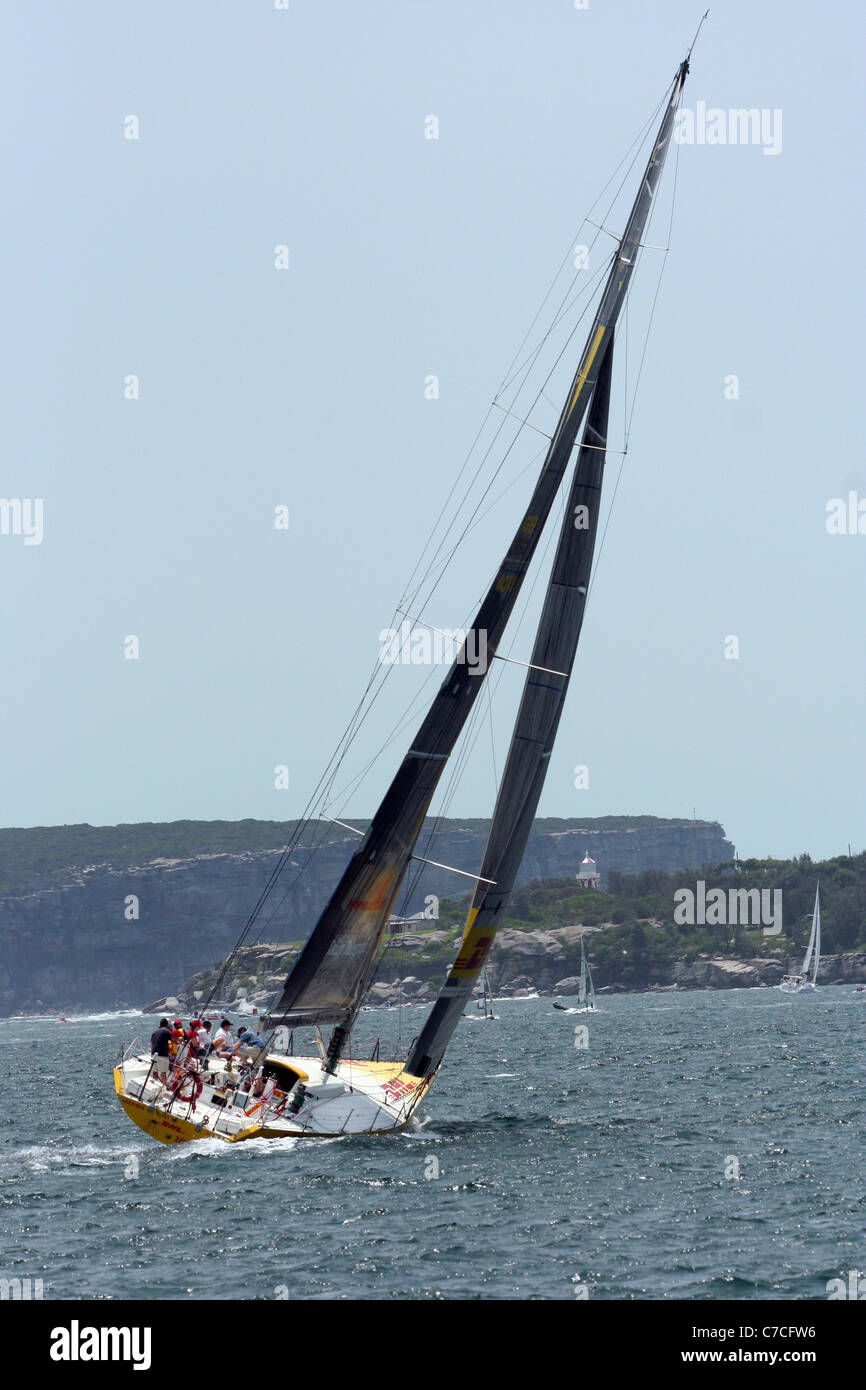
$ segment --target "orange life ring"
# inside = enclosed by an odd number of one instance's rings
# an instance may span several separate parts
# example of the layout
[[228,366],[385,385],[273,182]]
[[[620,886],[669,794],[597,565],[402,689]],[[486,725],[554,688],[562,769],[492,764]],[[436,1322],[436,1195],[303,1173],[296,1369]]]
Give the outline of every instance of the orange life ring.
[[285,1107],[288,1098],[286,1094],[280,1087],[275,1085],[270,1095],[261,1094],[258,1098],[256,1103],[245,1109],[244,1113],[251,1116],[264,1107],[269,1109],[273,1104],[277,1107],[272,1111],[271,1118],[279,1117]]
[[[185,1103],[191,1102],[193,1111],[196,1107],[196,1102],[203,1089],[203,1083],[199,1074],[194,1071],[188,1071],[180,1081],[175,1091],[175,1098]],[[184,1087],[191,1081],[189,1094],[184,1094]]]

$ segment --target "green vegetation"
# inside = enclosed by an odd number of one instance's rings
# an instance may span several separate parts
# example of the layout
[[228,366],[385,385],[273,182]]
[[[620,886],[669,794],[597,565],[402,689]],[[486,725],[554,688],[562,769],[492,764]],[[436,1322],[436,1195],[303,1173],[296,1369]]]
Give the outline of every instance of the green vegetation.
[[[608,892],[579,890],[574,877],[538,880],[514,889],[502,926],[519,932],[550,931],[576,926],[596,927],[585,940],[596,988],[641,989],[686,979],[675,963],[693,967],[685,987],[702,987],[714,978],[705,962],[712,960],[774,962],[752,970],[750,978],[778,982],[783,961],[804,951],[810,927],[816,880],[821,884],[823,956],[866,950],[866,853],[814,863],[807,854],[792,860],[753,860],[726,863],[678,874],[649,871],[635,875],[611,874]],[[412,973],[438,990],[459,949],[470,899],[441,899],[438,920],[418,921],[407,934],[415,940],[408,947],[400,935],[388,936],[377,980],[384,984]],[[782,892],[782,933],[766,936],[761,926],[694,924],[674,920],[680,889],[696,893],[698,880],[704,881],[706,894],[722,889],[727,909],[731,890]],[[567,932],[558,937],[559,948],[553,956],[546,941],[517,952],[501,935],[495,943],[489,960],[493,989],[507,992],[514,981],[550,991],[559,980],[578,975],[580,957],[580,934]],[[248,990],[281,980],[293,962],[295,954],[285,954],[286,945],[250,947],[236,959],[230,990],[245,981]],[[196,988],[209,988],[220,967],[195,980]]]
[[[120,871],[144,865],[156,859],[186,859],[201,855],[282,850],[297,830],[297,821],[277,822],[248,819],[237,821],[181,821],[96,827],[85,824],[45,827],[0,829],[0,897],[68,884],[85,869],[96,867]],[[591,820],[547,818],[535,822],[541,832],[581,828],[601,830],[694,824],[687,820],[664,819],[650,816],[608,817]],[[490,822],[481,819],[449,820],[448,829],[485,832]],[[330,839],[354,840],[352,833],[331,825],[326,827]],[[316,827],[307,828],[301,843],[307,843],[317,832]],[[347,823],[366,829],[367,821],[354,820]]]
[[[711,956],[732,959],[793,956],[805,948],[817,878],[821,883],[823,951],[827,955],[866,949],[866,853],[814,863],[806,853],[792,860],[753,859],[710,866],[686,874],[649,871],[634,876],[611,872],[605,892],[579,891],[573,878],[538,880],[515,889],[502,925],[519,930],[548,929],[573,925],[606,926],[586,943],[595,969],[626,984],[661,975],[669,962]],[[119,870],[142,866],[154,860],[282,849],[296,830],[296,822],[247,821],[184,821],[100,827],[85,825],[0,830],[0,896],[30,892],[70,882],[90,867]],[[780,936],[766,936],[759,926],[684,925],[674,921],[675,893],[702,878],[708,889],[765,889],[782,891],[783,930]],[[456,940],[463,928],[468,900],[441,900],[439,921],[429,925],[448,932],[447,939],[427,945],[423,959],[444,967],[453,960]],[[535,823],[541,833],[576,828],[609,829],[693,824],[653,817],[606,817],[589,820],[546,818]],[[488,823],[479,819],[454,820],[448,829],[482,832]],[[329,825],[328,836],[355,838]]]
[[[239,821],[183,821],[96,827],[87,824],[0,830],[0,897],[68,884],[82,870],[95,867],[119,871],[144,865],[156,859],[184,859],[202,855],[283,849],[295,831],[297,822],[271,822],[250,819]],[[342,833],[334,828],[335,837]]]
[[[707,866],[688,875],[650,871],[635,875],[611,873],[607,892],[580,891],[572,878],[537,880],[514,890],[502,926],[518,930],[548,930],[576,924],[607,927],[586,941],[592,963],[626,984],[651,977],[657,969],[675,960],[693,961],[702,955],[734,960],[795,955],[807,944],[817,879],[821,886],[822,952],[827,955],[866,949],[866,853],[814,863],[806,853],[793,860],[750,860]],[[677,889],[694,888],[701,878],[708,894],[712,889],[765,889],[782,891],[782,934],[768,937],[759,926],[686,924],[674,921]],[[441,900],[439,927],[446,928],[464,921],[467,900]]]

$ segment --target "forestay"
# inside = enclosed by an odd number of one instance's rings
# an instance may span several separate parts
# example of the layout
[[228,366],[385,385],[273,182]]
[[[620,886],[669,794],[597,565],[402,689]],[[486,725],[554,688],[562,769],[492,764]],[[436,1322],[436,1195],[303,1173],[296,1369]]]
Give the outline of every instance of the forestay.
[[[689,66],[686,59],[678,70],[649,161],[623,237],[614,256],[601,301],[526,512],[459,653],[371,823],[289,975],[271,1020],[291,1024],[310,1021],[348,1023],[360,1004],[383,933],[432,798],[447,761],[468,718],[512,612],[566,468],[604,360],[609,360],[609,343],[627,291],[670,140],[676,109]],[[486,651],[486,663],[471,665],[469,657]],[[549,659],[538,663],[564,670]]]
[[613,341],[607,346],[577,462],[528,673],[485,850],[481,875],[494,881],[493,886],[479,882],[469,914],[459,955],[407,1062],[406,1071],[412,1077],[429,1077],[435,1072],[484,963],[512,891],[538,805],[565,700],[584,615],[599,515],[609,411]]

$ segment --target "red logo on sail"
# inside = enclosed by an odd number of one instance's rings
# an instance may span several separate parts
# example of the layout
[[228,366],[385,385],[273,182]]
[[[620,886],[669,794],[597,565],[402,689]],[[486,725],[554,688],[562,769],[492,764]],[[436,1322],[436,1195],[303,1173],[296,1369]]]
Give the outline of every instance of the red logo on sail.
[[413,1083],[402,1081],[399,1077],[395,1077],[383,1087],[385,1093],[395,1100],[401,1100],[412,1094],[415,1088]]

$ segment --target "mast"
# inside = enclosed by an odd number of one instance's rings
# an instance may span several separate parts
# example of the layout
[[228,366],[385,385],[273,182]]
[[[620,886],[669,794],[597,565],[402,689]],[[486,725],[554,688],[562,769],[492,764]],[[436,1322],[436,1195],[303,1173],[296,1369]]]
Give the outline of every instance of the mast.
[[485,965],[482,974],[482,980],[484,1012],[485,1019],[494,1019],[494,1014],[492,988],[490,982],[489,973]]
[[478,881],[458,956],[404,1068],[411,1077],[428,1078],[434,1074],[487,956],[507,906],[538,806],[565,699],[583,620],[599,515],[610,398],[612,347],[609,343],[602,364],[602,374],[594,392],[553,565],[527,677],[484,854],[481,875],[492,883]]
[[[678,68],[647,167],[612,264],[574,385],[562,411],[566,419],[591,397],[591,405],[532,658],[532,666],[546,671],[529,670],[476,889],[457,959],[406,1064],[404,1074],[426,1080],[435,1075],[468,996],[484,964],[511,893],[539,801],[562,710],[582,624],[596,535],[608,424],[614,327],[632,275],[646,223],[668,150],[677,106],[689,68],[688,55]],[[589,522],[584,529],[577,526],[578,513]]]
[[816,895],[813,913],[811,931],[802,973],[804,977],[808,975],[810,964],[812,964],[812,983],[816,984],[820,957],[820,918],[819,885],[816,885]]
[[816,942],[816,931],[819,931],[820,914],[818,893],[819,889],[816,884],[816,897],[813,912],[809,939],[802,967],[801,974],[805,977],[808,975]]
[[[679,66],[646,170],[608,276],[605,288],[528,508],[459,653],[369,827],[293,967],[271,1017],[275,1023],[330,1022],[338,1024],[329,1046],[329,1070],[334,1068],[367,983],[381,938],[442,772],[471,711],[512,612],[566,468],[604,362],[609,360],[609,344],[623,303],[669,145],[676,111],[688,68],[688,58]],[[476,654],[486,649],[486,664],[479,669]],[[562,671],[561,664],[538,662]]]

